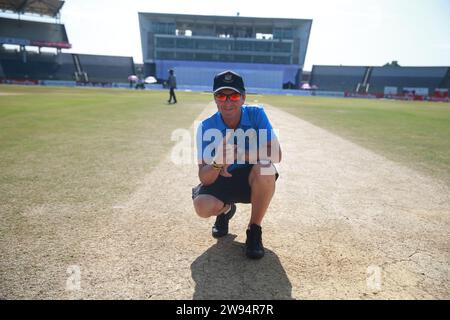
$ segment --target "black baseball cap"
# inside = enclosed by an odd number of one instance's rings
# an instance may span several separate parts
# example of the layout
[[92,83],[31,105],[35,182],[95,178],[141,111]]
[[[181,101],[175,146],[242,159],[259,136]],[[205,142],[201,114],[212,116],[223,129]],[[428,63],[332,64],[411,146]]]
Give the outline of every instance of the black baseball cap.
[[242,94],[245,94],[245,90],[244,83],[242,78],[239,74],[235,72],[230,70],[226,70],[226,71],[220,73],[216,75],[214,79],[213,92],[215,93],[223,89],[229,89],[233,90]]

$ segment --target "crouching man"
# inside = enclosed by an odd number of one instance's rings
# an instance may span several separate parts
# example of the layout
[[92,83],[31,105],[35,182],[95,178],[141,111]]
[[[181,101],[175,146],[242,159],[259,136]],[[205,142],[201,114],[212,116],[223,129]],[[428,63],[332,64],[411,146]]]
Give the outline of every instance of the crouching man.
[[251,203],[251,216],[246,233],[247,237],[245,248],[246,256],[253,259],[261,259],[264,255],[261,224],[275,191],[275,183],[279,176],[273,164],[281,161],[281,150],[273,129],[263,108],[256,106],[244,105],[246,97],[244,83],[242,77],[233,71],[228,70],[216,75],[214,79],[213,92],[218,111],[212,116],[202,121],[197,131],[197,147],[199,155],[199,168],[198,175],[201,183],[192,190],[193,203],[196,213],[202,218],[216,217],[212,230],[212,237],[219,238],[227,235],[229,222],[236,212],[236,203]]

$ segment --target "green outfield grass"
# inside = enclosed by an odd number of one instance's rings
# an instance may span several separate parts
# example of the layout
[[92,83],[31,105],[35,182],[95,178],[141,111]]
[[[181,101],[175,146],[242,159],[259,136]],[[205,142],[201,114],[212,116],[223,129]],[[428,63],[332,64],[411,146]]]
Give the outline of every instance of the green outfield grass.
[[[421,171],[443,180],[450,185],[450,104],[445,103],[374,100],[310,97],[280,96],[266,95],[262,97],[256,97],[258,101],[276,106],[290,113],[383,155],[392,160],[401,162]],[[254,98],[250,97],[249,102]]]
[[174,144],[171,140],[171,132],[177,128],[188,128],[207,103],[211,101],[211,95],[177,92],[179,103],[175,105],[168,105],[166,101],[168,97],[168,91],[135,91],[115,89],[63,88],[0,86],[0,192],[0,211],[21,212],[29,207],[56,203],[66,205],[89,204],[96,208],[107,207],[124,201],[142,179],[143,175],[151,171]]

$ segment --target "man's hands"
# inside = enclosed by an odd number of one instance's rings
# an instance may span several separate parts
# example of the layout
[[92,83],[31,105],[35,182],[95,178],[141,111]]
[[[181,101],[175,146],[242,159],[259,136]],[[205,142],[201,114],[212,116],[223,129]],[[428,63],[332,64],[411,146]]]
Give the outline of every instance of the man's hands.
[[229,177],[233,176],[227,171],[228,167],[236,161],[239,163],[249,163],[254,164],[260,161],[266,161],[270,163],[279,163],[281,160],[281,150],[277,139],[268,141],[266,145],[257,149],[247,150],[243,146],[240,148],[234,144],[233,132],[229,130],[216,149],[216,157],[215,155],[213,166],[216,170],[220,170],[219,174],[225,177]]
[[232,177],[232,173],[231,175],[227,170],[230,165],[231,164],[227,164],[223,166],[220,171],[220,175],[226,177]]
[[225,177],[229,177],[233,176],[226,170],[230,165],[234,163],[235,159],[237,159],[237,146],[229,143],[229,141],[233,134],[232,132],[227,132],[226,136],[223,139],[216,150],[216,155],[214,159],[215,166],[222,166],[220,170],[220,175]]

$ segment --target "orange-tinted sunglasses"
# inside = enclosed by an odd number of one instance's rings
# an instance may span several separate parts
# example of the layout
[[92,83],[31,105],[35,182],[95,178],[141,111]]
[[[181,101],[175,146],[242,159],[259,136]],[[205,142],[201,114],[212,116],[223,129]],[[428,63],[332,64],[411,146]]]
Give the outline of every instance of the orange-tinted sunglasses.
[[235,93],[228,95],[220,93],[216,94],[215,93],[215,97],[218,101],[223,102],[225,102],[228,97],[230,101],[233,102],[239,101],[241,98],[241,94],[239,93]]

